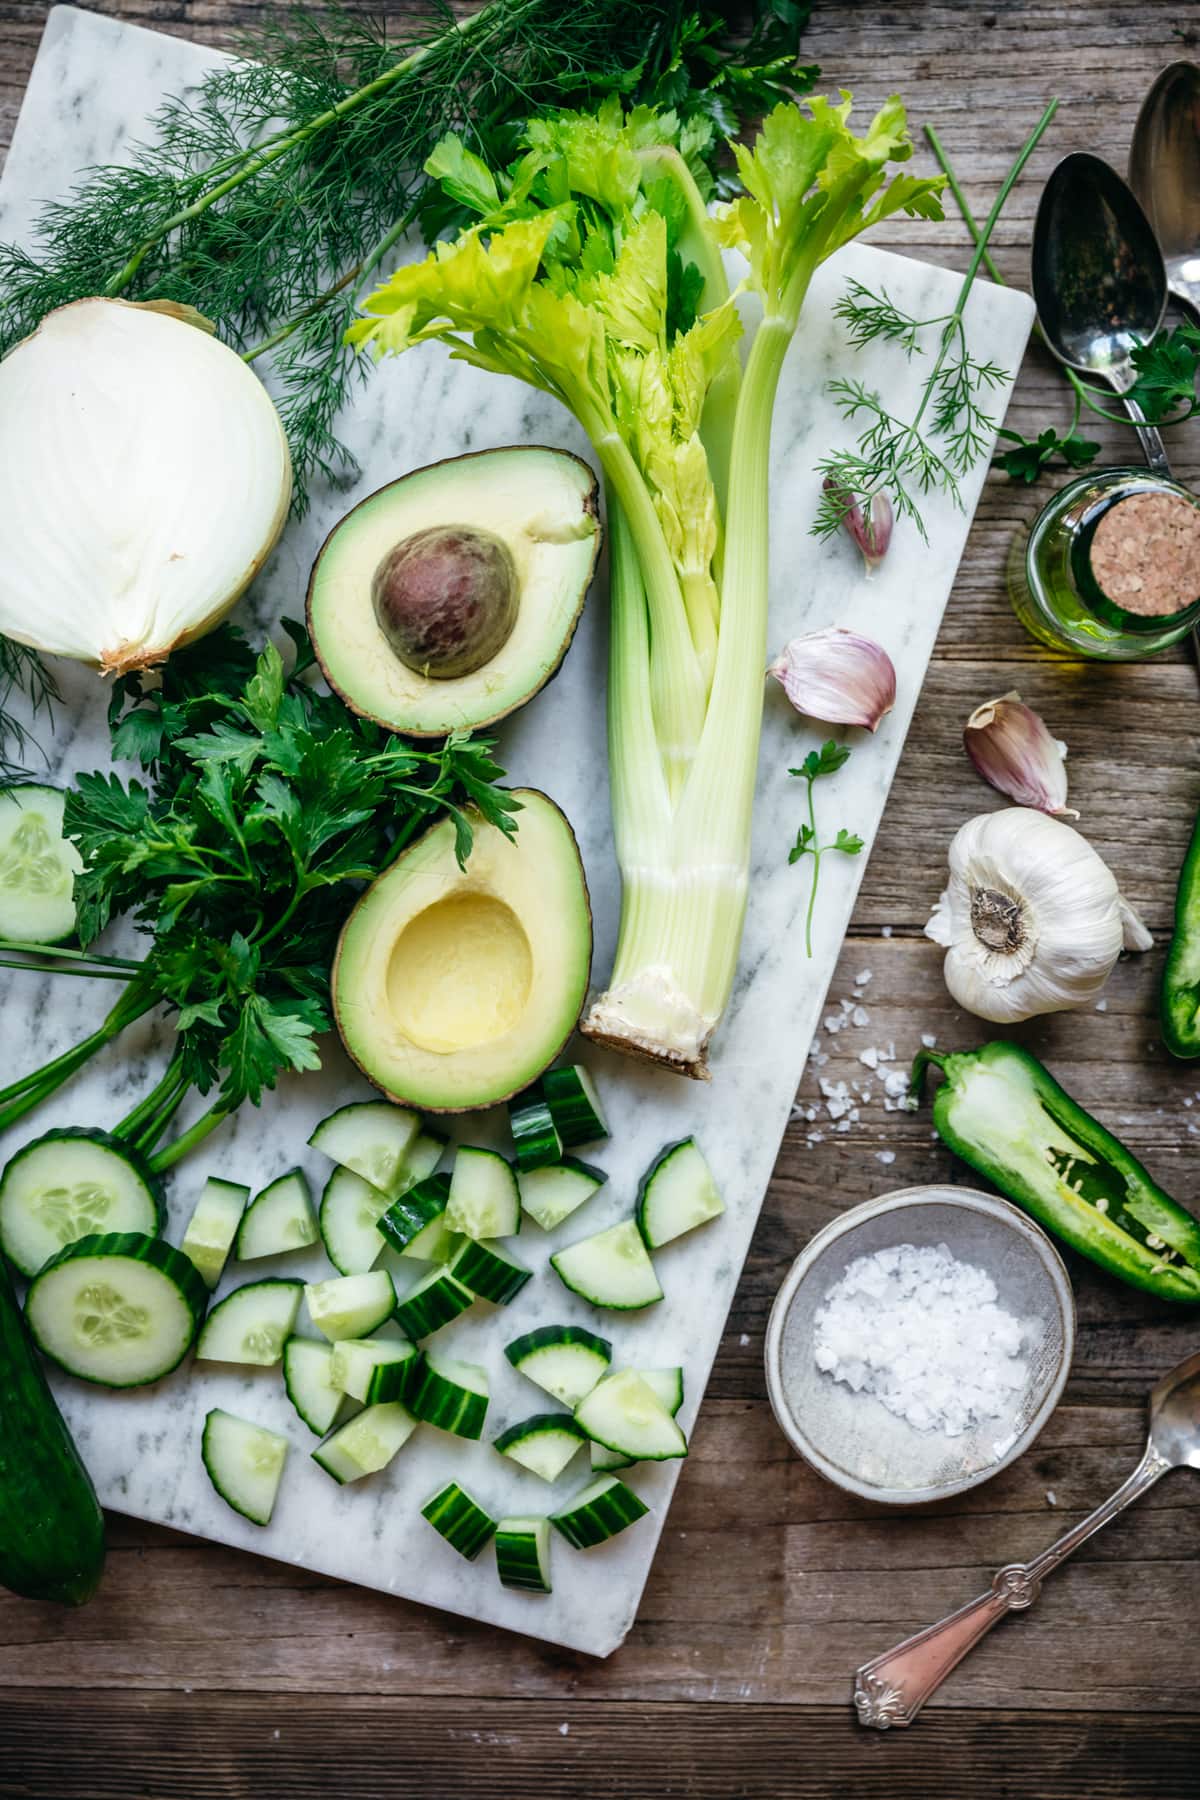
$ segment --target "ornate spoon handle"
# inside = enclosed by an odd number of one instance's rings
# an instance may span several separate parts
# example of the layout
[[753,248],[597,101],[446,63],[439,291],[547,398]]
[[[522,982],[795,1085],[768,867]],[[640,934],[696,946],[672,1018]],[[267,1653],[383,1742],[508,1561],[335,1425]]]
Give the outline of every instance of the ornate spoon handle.
[[854,1702],[861,1724],[881,1729],[911,1724],[925,1702],[973,1646],[1009,1611],[1024,1610],[1037,1598],[1043,1579],[1079,1546],[1149,1488],[1173,1466],[1150,1445],[1136,1469],[1110,1498],[1029,1564],[1011,1564],[996,1572],[989,1590],[943,1619],[861,1666],[855,1674]]

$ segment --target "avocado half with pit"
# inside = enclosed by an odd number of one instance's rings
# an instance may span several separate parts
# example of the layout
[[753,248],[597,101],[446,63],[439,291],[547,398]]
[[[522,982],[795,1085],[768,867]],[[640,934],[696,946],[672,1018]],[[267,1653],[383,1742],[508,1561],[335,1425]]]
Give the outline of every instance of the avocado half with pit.
[[430,465],[394,481],[359,503],[328,536],[312,570],[307,599],[308,630],[327,681],[351,709],[407,736],[434,737],[495,722],[529,700],[554,675],[572,639],[593,573],[600,543],[597,482],[588,465],[571,453],[539,445],[483,451]]
[[454,824],[447,818],[434,825],[364,892],[343,928],[332,974],[333,1008],[343,1044],[365,1075],[394,1100],[428,1111],[465,1111],[496,1104],[529,1085],[558,1054],[577,1022],[587,992],[592,952],[591,912],[585,875],[572,829],[560,809],[538,790],[520,789],[515,840],[468,809],[474,837],[465,870],[456,862]]

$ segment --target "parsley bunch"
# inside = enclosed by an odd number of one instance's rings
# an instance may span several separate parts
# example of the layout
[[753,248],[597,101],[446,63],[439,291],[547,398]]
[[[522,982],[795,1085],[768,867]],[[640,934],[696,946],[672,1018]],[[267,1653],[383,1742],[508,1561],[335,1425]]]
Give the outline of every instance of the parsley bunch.
[[[227,626],[172,658],[152,690],[136,675],[118,684],[110,710],[114,756],[139,760],[150,783],[106,773],[80,775],[67,797],[64,826],[86,865],[76,882],[78,936],[85,950],[62,971],[124,978],[129,984],[114,1011],[119,1026],[162,1002],[176,1013],[177,1047],[164,1078],[117,1130],[146,1146],[148,1133],[160,1134],[188,1090],[219,1090],[210,1112],[156,1159],[167,1167],[246,1099],[256,1104],[284,1071],[319,1067],[314,1037],[330,1028],[329,973],[340,928],[360,885],[376,877],[426,822],[447,813],[454,819],[460,865],[470,855],[473,817],[513,835],[518,801],[494,784],[500,776],[488,742],[454,734],[437,749],[419,749],[357,716],[307,680],[315,659],[303,628],[284,622],[297,650],[291,673],[271,643],[255,656],[237,629]],[[150,950],[138,964],[93,955],[88,949],[113,916],[127,914],[152,935]],[[81,1065],[57,1063],[0,1094],[0,1128],[22,1114]]]

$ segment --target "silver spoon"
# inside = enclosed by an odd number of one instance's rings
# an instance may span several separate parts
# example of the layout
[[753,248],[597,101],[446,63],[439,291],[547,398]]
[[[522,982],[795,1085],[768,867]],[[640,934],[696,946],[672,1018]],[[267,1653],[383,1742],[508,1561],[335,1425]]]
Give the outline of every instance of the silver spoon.
[[1163,253],[1170,292],[1200,322],[1200,66],[1181,60],[1166,67],[1149,90],[1138,115],[1129,158],[1129,183],[1146,213]]
[[1049,348],[1068,368],[1105,379],[1119,396],[1136,429],[1149,468],[1166,476],[1171,472],[1162,436],[1127,395],[1136,378],[1131,352],[1157,333],[1167,306],[1167,280],[1162,254],[1145,214],[1130,189],[1106,162],[1087,153],[1075,153],[1063,159],[1050,176],[1038,207],[1032,251],[1032,285],[1042,331]]
[[1150,1395],[1148,1441],[1141,1462],[1108,1500],[1030,1563],[1009,1565],[995,1573],[989,1590],[943,1620],[861,1666],[855,1675],[854,1702],[861,1724],[882,1729],[911,1724],[924,1703],[972,1647],[1008,1612],[1026,1609],[1037,1599],[1043,1580],[1080,1546],[1173,1468],[1200,1468],[1200,1352],[1188,1358],[1162,1378]]

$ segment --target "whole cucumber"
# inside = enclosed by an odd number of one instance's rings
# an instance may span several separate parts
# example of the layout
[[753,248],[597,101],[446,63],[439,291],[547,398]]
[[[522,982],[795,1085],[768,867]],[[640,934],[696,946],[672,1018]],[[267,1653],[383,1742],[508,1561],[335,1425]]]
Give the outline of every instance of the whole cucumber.
[[96,1591],[105,1562],[104,1521],[95,1490],[53,1396],[25,1326],[5,1260],[0,1255],[0,1585],[20,1595],[72,1605],[84,1604]]

